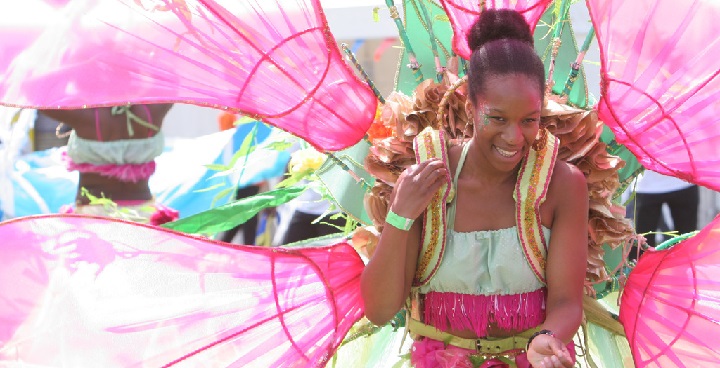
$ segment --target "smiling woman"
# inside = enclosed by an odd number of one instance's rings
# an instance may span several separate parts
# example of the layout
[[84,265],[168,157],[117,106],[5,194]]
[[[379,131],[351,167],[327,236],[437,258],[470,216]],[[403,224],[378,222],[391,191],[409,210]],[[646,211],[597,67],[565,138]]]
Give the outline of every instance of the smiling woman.
[[[468,36],[473,52],[468,71],[468,102],[474,133],[469,141],[456,141],[441,154],[425,160],[426,149],[443,152],[442,138],[430,138],[426,130],[414,139],[418,161],[399,176],[390,197],[389,210],[375,251],[362,276],[361,287],[368,319],[379,325],[387,323],[410,299],[408,329],[415,338],[410,359],[415,367],[447,367],[500,363],[511,360],[519,367],[571,367],[575,359],[572,338],[581,324],[583,287],[587,246],[588,199],[585,177],[573,166],[557,159],[557,139],[539,126],[545,93],[545,76],[543,64],[535,52],[529,26],[518,12],[506,10],[485,10]],[[453,178],[447,211],[435,212],[438,192],[443,193],[449,178]],[[442,226],[434,225],[437,219],[446,220],[446,240],[437,245],[435,238],[442,238]]]
[[497,167],[501,172],[516,168],[528,150],[529,146],[533,143],[538,135],[542,102],[542,95],[533,80],[524,75],[518,74],[508,74],[500,76],[489,76],[485,82],[486,88],[482,95],[478,97],[476,104],[478,106],[476,116],[482,125],[476,129],[478,137],[492,143],[485,151],[482,146],[478,147],[479,153],[485,156],[489,163],[501,165]]

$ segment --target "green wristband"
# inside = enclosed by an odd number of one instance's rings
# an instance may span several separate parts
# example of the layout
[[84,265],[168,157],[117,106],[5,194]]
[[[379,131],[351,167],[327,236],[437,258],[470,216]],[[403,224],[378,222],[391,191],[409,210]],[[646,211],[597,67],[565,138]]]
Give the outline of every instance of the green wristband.
[[411,227],[414,221],[413,219],[406,218],[399,215],[395,213],[391,210],[389,210],[385,219],[386,223],[391,225],[396,228],[404,231],[408,231]]

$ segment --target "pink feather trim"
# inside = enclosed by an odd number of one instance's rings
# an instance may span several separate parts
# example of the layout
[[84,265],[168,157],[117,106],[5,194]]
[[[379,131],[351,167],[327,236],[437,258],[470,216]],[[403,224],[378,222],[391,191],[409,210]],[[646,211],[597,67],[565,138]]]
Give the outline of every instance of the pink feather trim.
[[[493,325],[505,330],[518,331],[534,327],[542,323],[545,318],[545,309],[546,289],[542,288],[528,293],[501,295],[478,295],[447,292],[431,292],[426,294],[424,308],[424,319],[425,323],[432,325],[443,331],[469,329],[473,331],[479,336],[486,336],[488,325]],[[472,314],[467,311],[474,311]]]

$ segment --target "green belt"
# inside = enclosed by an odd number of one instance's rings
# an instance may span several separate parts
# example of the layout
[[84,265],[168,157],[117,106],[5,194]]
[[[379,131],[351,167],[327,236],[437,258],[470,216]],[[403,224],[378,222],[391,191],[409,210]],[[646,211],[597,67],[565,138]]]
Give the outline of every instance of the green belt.
[[454,346],[475,351],[480,354],[487,355],[501,355],[509,351],[516,350],[525,350],[529,339],[540,328],[534,328],[526,330],[514,336],[503,338],[482,338],[474,339],[458,337],[446,332],[441,331],[434,327],[423,323],[413,318],[408,318],[407,323],[407,328],[411,333],[426,337],[434,340],[441,341]]

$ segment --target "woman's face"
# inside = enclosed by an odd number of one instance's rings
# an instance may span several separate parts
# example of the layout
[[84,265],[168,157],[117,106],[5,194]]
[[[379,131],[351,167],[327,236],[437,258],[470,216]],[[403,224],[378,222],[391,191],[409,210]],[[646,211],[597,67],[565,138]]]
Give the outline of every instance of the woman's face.
[[536,138],[539,128],[542,104],[542,96],[537,82],[522,74],[507,74],[503,75],[489,76],[485,81],[485,86],[475,102],[475,144],[479,146],[479,150],[488,160],[491,165],[500,171],[511,171],[517,167]]

